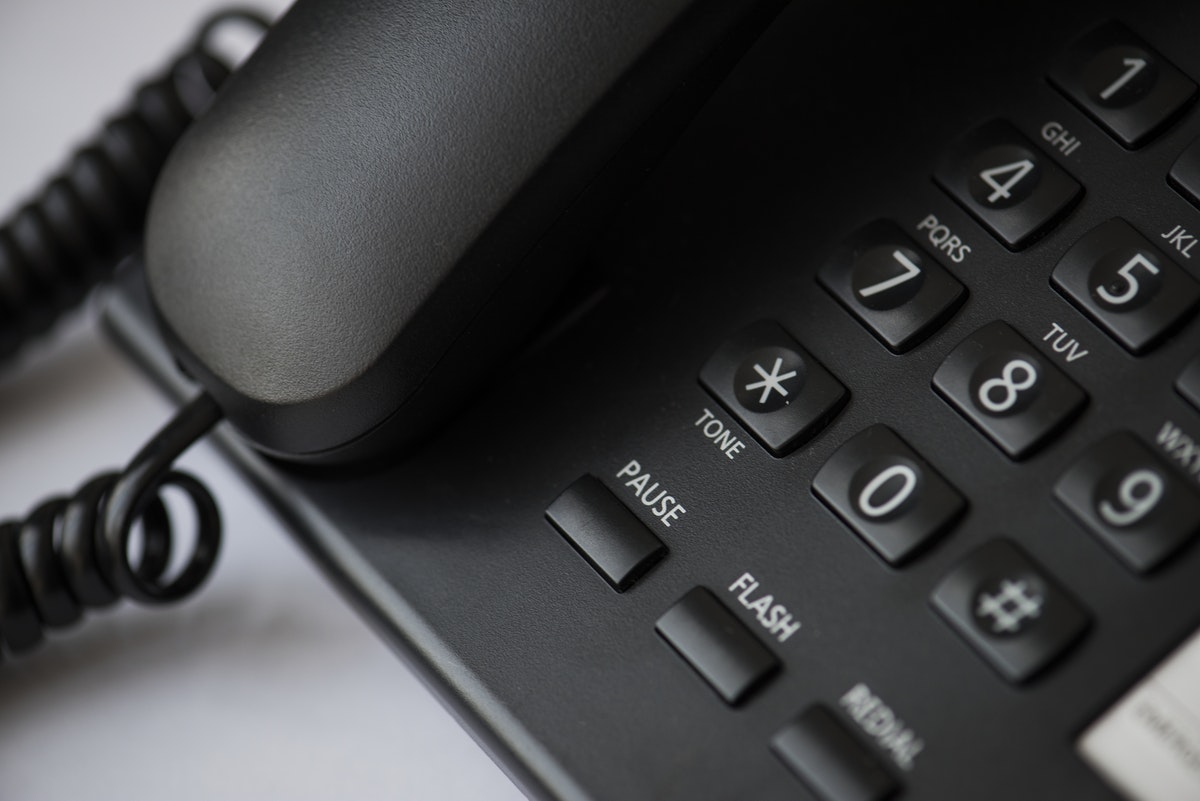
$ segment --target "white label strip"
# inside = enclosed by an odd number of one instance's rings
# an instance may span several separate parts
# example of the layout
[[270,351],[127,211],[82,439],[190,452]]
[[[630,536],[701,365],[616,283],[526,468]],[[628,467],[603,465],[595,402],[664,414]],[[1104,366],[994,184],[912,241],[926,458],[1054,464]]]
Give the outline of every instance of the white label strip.
[[1116,789],[1132,801],[1195,801],[1200,798],[1200,632],[1198,632],[1084,732],[1077,745],[1080,755]]

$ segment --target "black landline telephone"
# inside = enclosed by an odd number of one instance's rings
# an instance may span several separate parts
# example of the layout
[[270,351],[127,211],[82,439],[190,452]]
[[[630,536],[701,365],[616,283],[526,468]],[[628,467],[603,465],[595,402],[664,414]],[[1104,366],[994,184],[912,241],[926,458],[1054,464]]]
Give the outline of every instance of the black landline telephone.
[[237,429],[219,432],[236,461],[292,521],[302,542],[357,606],[418,668],[526,793],[542,799],[1200,799],[1200,487],[1199,269],[1191,260],[1200,222],[1199,10],[1174,3],[841,4],[684,2],[386,4],[299,2],[171,158],[148,220],[146,278],[126,274],[108,317],[116,336],[181,398],[202,386]]

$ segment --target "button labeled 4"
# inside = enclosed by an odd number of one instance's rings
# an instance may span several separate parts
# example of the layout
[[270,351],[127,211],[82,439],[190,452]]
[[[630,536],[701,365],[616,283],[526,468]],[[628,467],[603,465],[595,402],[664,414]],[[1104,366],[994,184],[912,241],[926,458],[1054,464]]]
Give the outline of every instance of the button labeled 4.
[[1010,249],[1017,250],[1026,246],[1068,212],[1083,193],[1080,184],[1007,122],[996,120],[972,131],[955,145],[939,165],[934,176],[936,181]]

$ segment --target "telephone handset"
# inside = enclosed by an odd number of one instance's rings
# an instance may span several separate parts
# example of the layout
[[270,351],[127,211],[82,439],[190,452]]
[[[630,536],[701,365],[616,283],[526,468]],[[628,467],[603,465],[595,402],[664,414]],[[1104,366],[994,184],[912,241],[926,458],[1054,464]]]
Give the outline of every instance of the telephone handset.
[[[109,314],[116,335],[181,397],[195,391],[176,361],[220,402],[237,430],[219,433],[229,452],[296,526],[298,537],[346,594],[416,666],[527,793],[542,799],[817,799],[821,801],[1044,797],[1161,801],[1200,795],[1194,768],[1200,517],[1195,445],[1200,439],[1200,271],[1190,259],[1200,208],[1199,11],[1169,1],[1062,3],[790,4],[768,23],[773,4],[614,3],[607,9],[465,4],[437,19],[405,6],[299,4],[172,159],[150,217],[146,290],[129,275]],[[767,28],[669,149],[693,83],[759,25]],[[423,68],[456,80],[449,95],[428,96],[408,81]],[[394,288],[392,270],[412,252],[437,257],[417,262],[413,294]],[[560,291],[559,266],[579,261],[581,286]],[[481,110],[499,138],[478,140]]]
[[155,191],[146,237],[147,278],[155,304],[182,363],[215,396],[232,423],[260,449],[286,459],[330,462],[383,454],[427,436],[489,376],[489,367],[524,336],[576,267],[577,242],[587,239],[782,1],[612,0],[584,3],[336,3],[302,0],[294,6],[172,155]]

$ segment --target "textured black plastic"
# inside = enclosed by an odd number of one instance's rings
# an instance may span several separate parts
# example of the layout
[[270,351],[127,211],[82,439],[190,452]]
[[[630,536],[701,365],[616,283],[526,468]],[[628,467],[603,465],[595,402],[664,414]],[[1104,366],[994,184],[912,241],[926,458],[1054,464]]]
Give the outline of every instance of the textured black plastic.
[[[1053,498],[1053,486],[1083,454],[1116,431],[1129,431],[1194,486],[1197,478],[1160,443],[1200,435],[1200,413],[1172,387],[1200,349],[1195,317],[1143,358],[1129,355],[1049,285],[1054,266],[1074,243],[1103,221],[1120,216],[1150,240],[1179,226],[1200,231],[1200,212],[1166,183],[1170,166],[1200,131],[1195,109],[1136,152],[1127,151],[1044,79],[1048,68],[1071,42],[1104,19],[1117,18],[1190,77],[1200,77],[1200,6],[1170,2],[927,2],[794,4],[777,19],[606,235],[586,248],[609,294],[507,367],[449,427],[404,461],[357,475],[318,476],[260,459],[225,432],[226,444],[297,529],[298,537],[386,639],[405,655],[532,797],[578,801],[812,801],[813,795],[770,750],[771,738],[814,703],[828,707],[856,737],[865,733],[842,699],[875,697],[924,744],[908,771],[867,736],[863,743],[902,781],[904,801],[1118,800],[1118,796],[1074,752],[1077,735],[1200,624],[1200,548],[1194,540],[1146,577],[1134,573]],[[1019,688],[1003,678],[929,606],[933,590],[968,554],[997,537],[1014,541],[1085,608],[1094,625],[1059,660]],[[902,567],[889,567],[810,491],[815,474],[841,445],[874,424],[887,424],[966,498],[968,510],[946,534]],[[1060,435],[1023,462],[1013,462],[930,388],[931,376],[959,342],[994,320],[1004,320],[1087,392],[1092,401]],[[759,319],[774,319],[851,391],[850,402],[831,425],[787,457],[774,458],[698,384],[699,369],[726,338]],[[879,217],[894,221],[969,290],[969,298],[948,323],[908,353],[896,356],[816,283],[816,271],[847,236]],[[1087,189],[1068,217],[1019,254],[1009,251],[930,179],[938,159],[962,134],[995,117],[1007,120]],[[710,588],[782,661],[780,673],[740,707],[732,710],[654,633],[654,621],[696,585]],[[543,516],[564,486],[588,472],[604,482],[671,550],[665,559],[623,594],[614,593]],[[684,505],[687,513],[666,529],[615,475],[633,459]],[[759,585],[750,604],[769,594],[803,625],[780,643],[729,588],[746,573]],[[154,326],[126,297],[113,319],[146,360],[154,360]],[[932,216],[971,249],[961,264],[951,261],[920,224]],[[697,424],[707,409],[743,447],[733,458]],[[1041,136],[1050,125],[1081,143],[1069,156]],[[171,360],[158,352],[156,373],[171,380]],[[1196,254],[1175,259],[1196,277]]]
[[[206,384],[239,429],[266,450],[281,455],[351,459],[429,434],[438,420],[461,406],[493,372],[497,357],[518,342],[574,267],[575,238],[585,238],[624,185],[645,171],[634,150],[651,145],[703,97],[717,62],[728,57],[782,0],[587,0],[503,0],[481,3],[464,0],[299,0],[173,154],[156,189],[147,230],[147,266],[152,293],[186,367]],[[349,446],[391,418],[392,423],[368,442]]]

